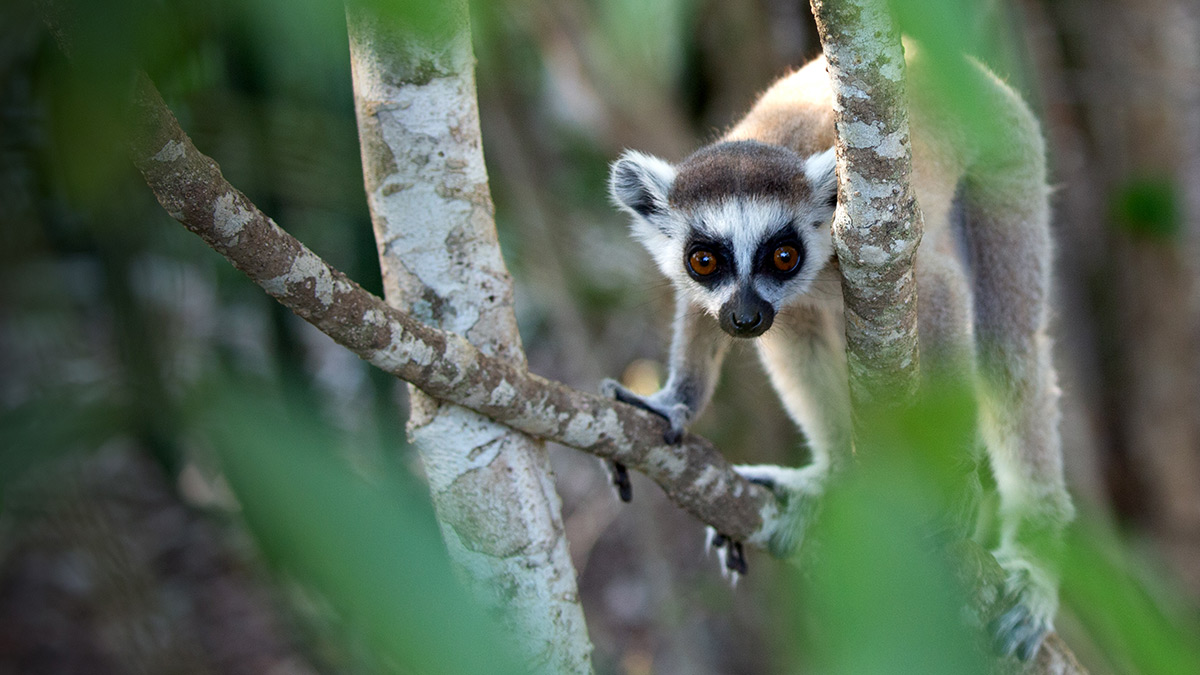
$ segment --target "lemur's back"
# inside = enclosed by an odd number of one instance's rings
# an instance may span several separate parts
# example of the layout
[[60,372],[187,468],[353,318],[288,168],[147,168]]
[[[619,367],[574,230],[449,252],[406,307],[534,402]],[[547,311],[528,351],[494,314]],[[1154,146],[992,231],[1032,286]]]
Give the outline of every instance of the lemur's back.
[[819,57],[802,68],[774,83],[759,99],[747,115],[728,132],[723,140],[756,140],[793,149],[805,157],[828,149],[834,142],[833,101],[832,89],[824,57]]
[[[929,88],[916,44],[906,43],[908,73],[910,138],[912,151],[913,181],[924,215],[927,236],[937,248],[950,247],[943,240],[957,188],[973,153],[967,146],[960,124],[938,106],[925,104],[928,97],[911,95]],[[775,82],[758,100],[744,118],[733,126],[722,140],[754,140],[786,147],[806,156],[821,152],[833,146],[835,139],[832,86],[824,57],[818,57],[803,67]],[[974,79],[994,94],[1003,93],[996,100],[1003,106],[1013,94],[990,75]]]

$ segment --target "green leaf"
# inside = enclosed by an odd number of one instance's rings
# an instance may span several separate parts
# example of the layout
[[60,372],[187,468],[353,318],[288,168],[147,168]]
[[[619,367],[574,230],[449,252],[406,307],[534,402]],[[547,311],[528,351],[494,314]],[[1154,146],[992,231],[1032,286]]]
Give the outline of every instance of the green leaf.
[[402,671],[420,673],[517,673],[513,659],[483,612],[465,596],[453,575],[423,490],[399,481],[371,484],[356,474],[334,454],[328,431],[317,426],[310,418],[290,419],[269,403],[237,390],[213,404],[206,426],[214,438],[228,480],[244,510],[246,521],[270,560],[324,594],[349,622],[364,633],[380,654],[400,665]]

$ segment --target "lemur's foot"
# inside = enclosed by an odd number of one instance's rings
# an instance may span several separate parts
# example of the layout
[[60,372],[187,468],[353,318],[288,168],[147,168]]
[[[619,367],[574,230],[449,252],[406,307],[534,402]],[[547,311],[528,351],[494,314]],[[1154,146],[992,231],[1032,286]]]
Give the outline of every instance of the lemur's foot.
[[748,567],[743,544],[717,532],[713,527],[707,527],[706,532],[706,551],[715,549],[721,564],[722,575],[729,579],[734,586],[740,577],[747,573]]
[[806,531],[814,515],[826,474],[823,469],[811,465],[803,468],[790,468],[771,465],[737,465],[734,470],[749,481],[763,486],[773,493],[778,505],[778,516],[765,520],[759,534],[751,538],[748,542],[764,546],[773,555],[780,558],[792,557],[799,551]]
[[1004,605],[1008,608],[988,625],[995,648],[1003,657],[1014,653],[1021,661],[1029,661],[1034,657],[1046,635],[1053,630],[1053,618],[1057,608],[1057,584],[1052,574],[1022,556],[1007,553],[1002,550],[996,552],[996,558],[1006,573]]
[[601,382],[601,391],[602,395],[630,404],[656,414],[667,420],[668,427],[663,436],[665,442],[673,445],[679,443],[691,418],[691,411],[686,404],[667,400],[660,396],[664,390],[648,396],[643,396],[635,393],[614,380],[606,379]]

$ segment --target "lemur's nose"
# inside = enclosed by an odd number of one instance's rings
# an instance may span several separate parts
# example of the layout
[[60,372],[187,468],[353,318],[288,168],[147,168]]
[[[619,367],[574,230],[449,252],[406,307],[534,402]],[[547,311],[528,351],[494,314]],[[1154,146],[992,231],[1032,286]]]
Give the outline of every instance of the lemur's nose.
[[747,315],[740,315],[736,313],[732,316],[732,322],[737,329],[748,332],[753,330],[759,326],[762,322],[762,317],[761,313],[757,312],[751,317]]
[[722,307],[719,314],[721,328],[729,335],[736,338],[752,338],[763,334],[772,324],[775,314],[773,307],[760,297],[752,287],[746,287],[735,293]]

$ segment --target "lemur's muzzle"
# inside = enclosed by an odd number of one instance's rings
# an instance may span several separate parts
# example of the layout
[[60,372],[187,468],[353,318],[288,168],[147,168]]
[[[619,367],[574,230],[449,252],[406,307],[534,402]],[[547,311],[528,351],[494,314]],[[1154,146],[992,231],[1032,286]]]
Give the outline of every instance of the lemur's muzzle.
[[722,329],[731,336],[741,338],[751,338],[760,336],[771,327],[775,314],[774,308],[757,294],[751,286],[737,289],[732,298],[721,308],[719,323]]

